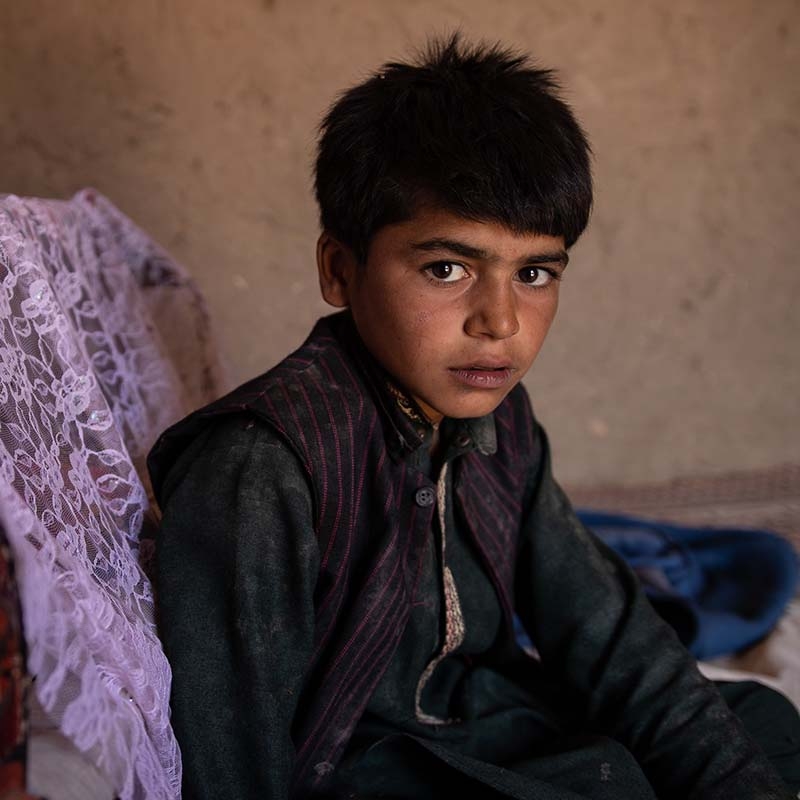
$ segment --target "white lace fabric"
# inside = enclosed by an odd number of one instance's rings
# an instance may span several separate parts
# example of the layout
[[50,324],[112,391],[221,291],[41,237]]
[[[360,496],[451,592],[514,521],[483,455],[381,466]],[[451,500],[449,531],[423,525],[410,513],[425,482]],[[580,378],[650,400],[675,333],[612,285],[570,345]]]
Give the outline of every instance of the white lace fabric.
[[106,775],[122,800],[180,797],[180,755],[169,721],[170,671],[155,631],[153,589],[142,567],[140,535],[150,512],[143,459],[160,431],[190,410],[216,395],[221,380],[202,299],[181,267],[96,191],[86,189],[67,202],[0,196],[0,523],[9,535],[19,586],[33,691],[52,722]]

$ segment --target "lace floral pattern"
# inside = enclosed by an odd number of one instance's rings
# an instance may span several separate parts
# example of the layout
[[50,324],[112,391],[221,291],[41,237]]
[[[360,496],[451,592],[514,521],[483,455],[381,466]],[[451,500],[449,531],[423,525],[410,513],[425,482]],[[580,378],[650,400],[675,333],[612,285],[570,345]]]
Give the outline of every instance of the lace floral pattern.
[[[121,798],[174,798],[180,795],[180,756],[169,722],[170,671],[155,632],[153,591],[141,564],[140,537],[149,507],[144,468],[145,454],[163,428],[215,394],[219,379],[201,299],[181,268],[104,198],[86,189],[67,202],[22,199],[11,196],[0,198],[0,522],[8,534],[19,583],[33,689],[47,714],[111,781]],[[176,344],[165,345],[164,326],[177,320],[183,331],[171,331],[195,349],[191,379],[173,367]],[[165,314],[171,299],[179,312]]]

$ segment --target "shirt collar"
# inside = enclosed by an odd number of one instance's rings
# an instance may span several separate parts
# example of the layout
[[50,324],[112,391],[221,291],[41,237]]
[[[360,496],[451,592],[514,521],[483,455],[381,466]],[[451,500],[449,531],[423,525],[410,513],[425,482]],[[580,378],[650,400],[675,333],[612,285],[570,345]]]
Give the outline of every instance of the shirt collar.
[[[361,340],[348,310],[327,317],[328,321],[337,337],[347,348],[359,367],[375,397],[377,406],[385,422],[387,448],[391,456],[397,460],[405,458],[415,452],[432,437],[433,426],[416,403],[391,377],[371,355]],[[443,420],[442,434],[458,448],[464,452],[474,449],[485,455],[491,455],[497,451],[496,433],[494,415],[491,413],[479,418]]]

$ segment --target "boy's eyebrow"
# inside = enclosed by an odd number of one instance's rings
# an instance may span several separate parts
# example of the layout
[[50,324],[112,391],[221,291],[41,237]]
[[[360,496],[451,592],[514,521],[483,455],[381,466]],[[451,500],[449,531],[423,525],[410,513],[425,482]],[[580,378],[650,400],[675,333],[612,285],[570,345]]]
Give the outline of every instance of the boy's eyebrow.
[[[470,245],[460,241],[441,237],[437,237],[419,242],[412,243],[411,248],[416,251],[430,252],[435,251],[447,251],[463,257],[481,260],[492,260],[492,255],[484,249]],[[533,254],[520,260],[526,264],[559,264],[565,269],[569,260],[567,252],[562,249],[552,251]]]
[[426,251],[436,251],[445,250],[456,254],[466,258],[472,258],[485,260],[489,258],[489,253],[481,248],[475,247],[459,241],[446,238],[437,237],[420,242],[416,242],[411,245],[413,250]]

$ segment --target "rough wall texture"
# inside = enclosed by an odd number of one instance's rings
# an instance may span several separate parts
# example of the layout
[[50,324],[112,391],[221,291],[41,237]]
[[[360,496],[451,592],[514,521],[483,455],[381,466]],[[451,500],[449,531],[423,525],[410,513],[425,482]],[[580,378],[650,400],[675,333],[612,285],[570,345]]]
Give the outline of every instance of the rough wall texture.
[[235,381],[268,367],[303,338],[312,321],[326,310],[317,295],[313,258],[317,226],[309,178],[315,126],[334,94],[386,59],[402,56],[428,34],[460,28],[471,37],[498,38],[533,52],[542,63],[559,68],[568,96],[594,141],[598,202],[589,231],[575,249],[562,292],[560,317],[528,381],[540,416],[552,433],[559,476],[569,481],[641,480],[764,466],[799,459],[800,302],[800,4],[794,0],[661,0],[649,4],[634,0],[532,0],[429,2],[214,0],[78,0],[68,3],[3,0],[0,33],[0,191],[63,197],[86,185],[96,186],[188,265],[208,297]]

